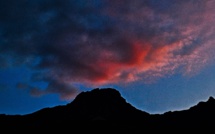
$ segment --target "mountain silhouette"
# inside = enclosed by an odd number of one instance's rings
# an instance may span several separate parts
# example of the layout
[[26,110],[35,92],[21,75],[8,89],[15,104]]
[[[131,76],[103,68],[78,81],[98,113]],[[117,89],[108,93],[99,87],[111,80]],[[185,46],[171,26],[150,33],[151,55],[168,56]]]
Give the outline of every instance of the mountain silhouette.
[[196,105],[186,110],[179,111],[167,112],[163,114],[150,114],[141,110],[137,109],[127,102],[116,89],[109,88],[101,89],[96,88],[90,91],[83,92],[78,95],[72,102],[65,105],[57,106],[50,108],[45,108],[29,114],[23,115],[8,115],[0,114],[0,124],[1,128],[38,128],[39,131],[42,128],[47,128],[51,129],[62,128],[65,130],[69,129],[81,131],[85,129],[77,129],[80,127],[87,128],[91,130],[99,130],[96,128],[101,128],[112,133],[112,129],[115,132],[142,132],[146,130],[158,130],[162,128],[187,128],[196,127],[196,128],[204,126],[205,127],[213,126],[213,121],[215,121],[215,99],[211,97],[205,102],[200,102]]
[[170,112],[167,112],[162,115],[154,115],[154,121],[156,121],[158,122],[154,124],[156,124],[159,126],[169,126],[176,127],[189,128],[194,127],[192,128],[203,127],[212,127],[214,126],[213,122],[215,121],[215,99],[212,97],[211,97],[205,102],[200,102],[196,105],[186,110]]

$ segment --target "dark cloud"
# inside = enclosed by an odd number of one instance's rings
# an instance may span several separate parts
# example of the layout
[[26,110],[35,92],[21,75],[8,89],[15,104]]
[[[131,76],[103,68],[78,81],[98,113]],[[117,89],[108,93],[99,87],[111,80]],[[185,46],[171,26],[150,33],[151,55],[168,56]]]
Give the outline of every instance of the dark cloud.
[[[172,73],[180,68],[184,74],[188,74],[198,70],[210,61],[214,59],[214,40],[215,18],[214,11],[215,2],[208,0],[179,0],[136,0],[132,1],[128,0],[78,0],[45,0],[30,1],[24,0],[16,1],[11,0],[7,1],[0,1],[0,55],[1,63],[0,67],[7,67],[9,62],[12,66],[25,64],[38,74],[32,76],[32,80],[38,80],[48,82],[49,86],[44,92],[36,88],[32,88],[32,94],[36,94],[41,95],[49,93],[59,93],[62,98],[67,98],[66,94],[70,95],[76,93],[76,89],[68,85],[76,83],[89,84],[94,85],[134,81],[146,78],[153,77],[158,78]],[[210,49],[210,53],[206,52]]]
[[17,88],[20,89],[29,91],[32,96],[38,97],[49,94],[58,94],[60,98],[60,99],[65,100],[69,100],[74,99],[75,96],[79,93],[78,89],[74,87],[74,86],[69,83],[53,80],[50,80],[46,82],[49,82],[48,86],[43,89],[41,88],[30,85],[27,83],[25,83],[21,82],[16,85]]
[[30,88],[30,91],[31,95],[39,97],[40,96],[48,94],[58,94],[60,97],[60,99],[65,100],[69,100],[74,99],[77,94],[79,93],[77,89],[70,84],[62,82],[57,81],[53,81],[49,83],[47,88],[44,90],[34,87]]

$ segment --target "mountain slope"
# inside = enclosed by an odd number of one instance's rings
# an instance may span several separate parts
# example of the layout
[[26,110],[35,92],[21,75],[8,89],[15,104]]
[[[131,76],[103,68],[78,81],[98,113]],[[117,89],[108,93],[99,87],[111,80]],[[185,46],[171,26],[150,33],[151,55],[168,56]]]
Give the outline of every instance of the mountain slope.
[[158,125],[156,126],[169,127],[176,127],[189,128],[208,127],[212,127],[214,126],[213,122],[215,121],[215,99],[212,97],[211,97],[205,102],[200,102],[196,105],[186,110],[170,112],[167,112],[162,115],[152,115],[154,124]]
[[116,90],[114,89],[109,88],[105,89],[93,89],[95,90],[80,93],[75,99],[75,100],[68,104],[64,106],[58,106],[53,108],[49,108],[43,109],[34,113],[27,115],[29,117],[37,116],[37,118],[41,116],[41,117],[46,118],[52,118],[58,116],[57,118],[64,118],[65,115],[67,119],[74,120],[125,120],[129,120],[142,118],[143,119],[149,115],[148,113],[141,111],[137,109],[128,103],[127,103],[125,99],[121,97],[120,93]]
[[9,127],[12,128],[48,128],[52,129],[61,128],[67,129],[71,128],[74,130],[80,130],[77,128],[81,126],[83,127],[94,130],[98,128],[102,128],[108,131],[112,132],[113,129],[118,130],[118,132],[126,132],[130,131],[135,132],[142,132],[146,130],[152,130],[162,128],[181,128],[207,126],[214,126],[211,122],[215,121],[215,99],[211,97],[205,102],[200,102],[196,105],[187,110],[179,111],[169,112],[159,115],[152,115],[143,111],[137,109],[127,102],[120,94],[117,90],[109,88],[104,89],[93,89],[95,90],[80,93],[72,102],[66,105],[58,106],[50,108],[45,108],[30,114],[24,115],[23,116],[19,115],[14,116],[10,115],[0,115],[0,126],[3,128]]

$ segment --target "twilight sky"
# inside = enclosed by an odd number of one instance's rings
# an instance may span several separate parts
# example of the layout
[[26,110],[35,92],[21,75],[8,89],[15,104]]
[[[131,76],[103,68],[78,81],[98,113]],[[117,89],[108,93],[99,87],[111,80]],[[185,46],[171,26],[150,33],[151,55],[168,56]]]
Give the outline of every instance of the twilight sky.
[[100,87],[112,87],[117,89],[126,100],[138,109],[151,113],[163,113],[169,111],[186,109],[200,101],[205,101],[211,96],[215,96],[215,4],[215,0],[98,0],[5,0],[0,2],[0,113],[13,114],[25,114],[33,112],[42,108],[66,104],[72,101],[78,93]]

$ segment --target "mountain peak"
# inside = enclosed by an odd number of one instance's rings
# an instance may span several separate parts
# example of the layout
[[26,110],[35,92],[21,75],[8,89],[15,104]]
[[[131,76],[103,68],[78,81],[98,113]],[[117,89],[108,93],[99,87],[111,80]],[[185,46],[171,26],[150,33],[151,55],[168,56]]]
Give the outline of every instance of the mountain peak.
[[215,100],[211,95],[207,101],[202,101],[197,104],[198,105],[193,106],[188,110],[193,111],[198,111],[207,112],[205,111],[209,112],[213,112],[212,113],[214,112]]
[[90,91],[88,91],[88,93],[91,92],[93,94],[98,94],[96,93],[101,94],[112,95],[117,97],[121,97],[120,93],[119,92],[119,91],[113,88],[96,88]]
[[[176,128],[180,127],[185,128],[193,126],[197,127],[206,126],[213,126],[213,122],[215,119],[215,100],[213,97],[209,97],[207,102],[200,102],[196,105],[187,110],[171,112],[159,115],[152,115],[145,112],[137,109],[128,103],[126,101],[120,94],[118,90],[111,88],[103,88],[101,89],[97,88],[90,91],[83,92],[78,95],[72,102],[64,106],[58,106],[51,108],[46,108],[27,115],[21,116],[0,115],[0,125],[4,127],[1,128],[7,128],[10,126],[18,126],[23,128],[32,127],[38,128],[38,126],[42,128],[50,128],[54,126],[66,126],[70,122],[77,121],[76,124],[80,121],[86,120],[90,121],[99,120],[105,120],[112,121],[110,128],[120,127],[119,131],[120,130],[125,130],[127,133],[128,127],[133,128],[136,130],[142,130],[143,126],[143,132],[148,128],[159,128],[163,127],[170,128],[168,127]],[[86,123],[87,126],[92,125],[91,127],[100,128],[96,125]],[[81,122],[78,128],[83,125]],[[70,126],[65,128],[70,129]],[[142,122],[139,124],[137,123]],[[122,129],[120,128],[125,127]],[[98,124],[101,125],[101,123]]]
[[208,102],[212,102],[215,101],[215,100],[211,95],[208,100]]
[[[90,113],[91,119],[93,119],[93,120],[98,117],[104,119],[136,119],[144,117],[149,115],[146,113],[142,111],[137,109],[130,104],[126,102],[126,101],[116,89],[110,88],[103,88],[101,89],[97,88],[90,91],[83,92],[78,95],[68,106],[76,110],[72,110],[75,111],[81,115],[84,116]],[[138,117],[136,116],[139,115]]]
[[90,91],[82,92],[76,97],[72,103],[76,104],[77,102],[80,105],[79,103],[90,105],[92,104],[95,105],[100,105],[108,103],[113,103],[111,104],[118,103],[125,103],[125,100],[117,90],[112,88],[105,88],[99,89],[101,88],[96,88]]

